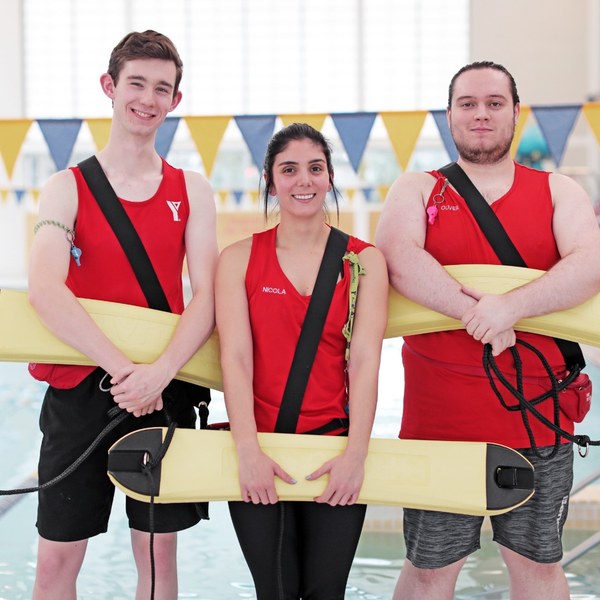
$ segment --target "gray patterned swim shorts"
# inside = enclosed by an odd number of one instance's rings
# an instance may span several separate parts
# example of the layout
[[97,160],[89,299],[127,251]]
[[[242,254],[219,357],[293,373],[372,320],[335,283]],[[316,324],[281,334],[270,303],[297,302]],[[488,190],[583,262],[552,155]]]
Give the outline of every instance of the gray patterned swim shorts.
[[[539,459],[531,449],[518,450],[534,465],[535,495],[523,505],[505,514],[490,517],[494,541],[537,563],[556,563],[562,558],[562,530],[567,517],[570,491],[573,483],[573,449],[570,443],[562,444],[556,455],[551,459]],[[483,517],[410,509],[404,509],[404,534],[408,558],[414,566],[424,569],[434,569],[447,566],[465,557],[480,548],[480,535]],[[550,453],[552,447],[543,447],[538,450],[544,457]]]

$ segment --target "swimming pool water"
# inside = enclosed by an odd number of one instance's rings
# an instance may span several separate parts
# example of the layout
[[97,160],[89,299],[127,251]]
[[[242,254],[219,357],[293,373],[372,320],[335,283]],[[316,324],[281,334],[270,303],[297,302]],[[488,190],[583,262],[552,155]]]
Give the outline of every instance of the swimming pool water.
[[[210,519],[179,535],[180,598],[202,600],[255,599],[251,578],[239,549],[225,503],[212,503]],[[44,387],[27,376],[25,365],[2,363],[0,367],[0,402],[4,409],[0,440],[0,488],[16,488],[35,470],[40,437],[37,421]],[[117,495],[108,533],[91,540],[78,585],[78,599],[83,600],[130,600],[134,595],[136,575],[129,547],[129,535],[123,508],[123,495]],[[18,600],[30,598],[35,569],[37,534],[35,527],[36,497],[29,495],[20,498],[0,519],[0,600]],[[390,598],[404,558],[404,546],[401,533],[364,531],[349,579],[346,598],[350,600],[386,600]],[[484,531],[481,549],[470,557],[459,578],[456,599],[506,600],[507,580],[496,545],[491,541],[489,532]],[[396,437],[401,413],[402,382],[397,380],[400,363],[400,340],[390,340],[385,343],[380,380],[380,400],[374,432],[377,437]],[[572,600],[600,600],[600,547],[567,567]],[[586,459],[576,458],[576,480],[600,467],[600,448],[595,447]],[[579,429],[600,438],[600,402],[596,401],[589,416]],[[565,550],[572,548],[590,532],[565,530]],[[210,420],[224,420],[225,414],[221,396],[214,396]],[[592,366],[587,370],[600,391],[600,369]]]

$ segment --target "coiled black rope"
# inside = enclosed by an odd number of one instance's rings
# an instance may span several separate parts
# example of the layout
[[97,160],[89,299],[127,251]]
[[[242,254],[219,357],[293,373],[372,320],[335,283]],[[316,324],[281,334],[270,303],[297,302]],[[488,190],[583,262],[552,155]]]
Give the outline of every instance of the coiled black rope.
[[11,490],[0,490],[0,496],[3,496],[32,493],[46,489],[55,485],[66,478],[76,470],[98,446],[103,439],[114,429],[131,415],[125,411],[116,406],[109,410],[108,415],[111,420],[101,431],[86,450],[68,467],[61,473],[49,481],[40,484],[34,487],[10,489]]
[[[582,457],[587,455],[590,446],[600,446],[600,440],[592,441],[589,436],[583,434],[575,435],[569,433],[560,427],[560,406],[559,393],[565,389],[580,373],[580,368],[574,369],[564,380],[559,381],[545,357],[535,346],[518,338],[516,342],[531,351],[539,359],[547,374],[550,382],[550,390],[531,399],[525,397],[523,391],[523,372],[521,356],[516,345],[509,349],[513,357],[516,377],[516,386],[511,383],[500,370],[492,353],[492,348],[490,344],[485,344],[483,352],[483,367],[493,390],[504,408],[511,411],[520,411],[530,442],[532,450],[539,458],[551,458],[555,456],[560,446],[561,437],[578,446],[579,453]],[[529,413],[555,433],[555,439],[552,451],[545,457],[539,452],[529,420]],[[553,421],[549,419],[538,410],[535,406],[550,398],[553,405]],[[498,381],[519,403],[511,405],[507,404],[495,380],[494,374]]]

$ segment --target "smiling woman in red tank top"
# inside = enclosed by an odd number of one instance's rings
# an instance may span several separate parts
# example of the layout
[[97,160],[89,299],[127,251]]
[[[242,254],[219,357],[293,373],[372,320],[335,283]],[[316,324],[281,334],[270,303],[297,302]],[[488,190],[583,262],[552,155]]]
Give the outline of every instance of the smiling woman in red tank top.
[[[331,229],[325,221],[325,199],[331,190],[336,198],[329,146],[321,134],[308,125],[294,124],[278,132],[269,143],[264,168],[266,213],[271,196],[278,198],[280,225],[228,247],[221,255],[217,272],[216,301],[226,404],[238,453],[241,492],[245,502],[230,503],[230,510],[238,538],[254,579],[258,599],[291,598],[342,598],[364,518],[365,506],[355,504],[362,484],[366,454],[375,410],[379,362],[387,312],[387,271],[382,255],[373,246],[349,236],[344,260],[307,384],[296,428],[296,433],[319,432],[349,436],[346,451],[312,473],[288,473],[261,451],[256,431],[274,432],[294,353]],[[295,477],[318,478],[328,476],[326,490],[313,502],[279,502],[274,483],[275,476],[293,486]],[[352,278],[361,269],[349,362],[345,359],[347,340],[342,330],[348,320]]]

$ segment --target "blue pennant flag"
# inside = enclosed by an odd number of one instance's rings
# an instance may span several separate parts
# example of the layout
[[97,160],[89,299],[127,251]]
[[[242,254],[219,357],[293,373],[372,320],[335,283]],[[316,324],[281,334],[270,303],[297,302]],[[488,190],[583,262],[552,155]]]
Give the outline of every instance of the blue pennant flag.
[[253,161],[259,171],[262,171],[266,151],[268,143],[274,131],[276,115],[270,115],[248,116],[234,116],[236,124],[241,133],[250,152]]
[[37,119],[38,126],[39,126],[57,170],[62,170],[66,168],[81,127],[82,119]]
[[364,187],[362,190],[364,195],[367,202],[371,202],[374,189],[375,188],[368,186],[370,187]]
[[180,118],[178,117],[167,117],[157,131],[155,142],[155,146],[156,150],[161,157],[166,158],[171,147],[173,139],[179,124]]
[[433,117],[443,142],[445,149],[449,156],[451,161],[456,161],[458,158],[458,152],[454,143],[448,124],[446,115],[447,113],[445,109],[430,110],[430,112]]
[[573,128],[581,109],[581,105],[565,105],[561,106],[545,106],[531,107],[541,131],[547,143],[550,152],[557,166],[561,163],[568,138]]
[[342,113],[330,114],[352,166],[355,172],[357,172],[364,153],[367,142],[377,113],[371,113],[364,112],[360,113]]
[[26,190],[24,189],[19,188],[14,190],[17,202],[19,204],[21,203],[26,192]]
[[233,193],[235,204],[239,206],[241,203],[242,198],[244,194],[244,190],[233,190]]

